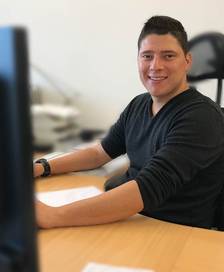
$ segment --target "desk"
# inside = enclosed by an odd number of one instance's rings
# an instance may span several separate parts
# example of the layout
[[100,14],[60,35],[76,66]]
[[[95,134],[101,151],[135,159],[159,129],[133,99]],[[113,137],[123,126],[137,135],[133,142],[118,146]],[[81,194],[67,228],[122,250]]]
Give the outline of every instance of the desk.
[[[62,228],[47,230],[39,230],[38,237],[40,272],[72,272],[81,271],[84,266],[90,261],[129,267],[150,268],[158,272],[224,272],[224,232],[221,232],[196,228],[169,223],[139,215],[136,215],[124,221],[110,224],[84,227]],[[62,175],[48,178],[37,181],[36,187],[37,191],[44,191],[94,185],[101,189],[105,178],[101,177],[82,176]]]

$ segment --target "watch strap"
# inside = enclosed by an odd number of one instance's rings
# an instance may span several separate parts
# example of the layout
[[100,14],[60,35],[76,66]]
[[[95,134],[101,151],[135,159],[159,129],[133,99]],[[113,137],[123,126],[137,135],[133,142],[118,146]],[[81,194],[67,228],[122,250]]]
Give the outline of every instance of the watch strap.
[[46,177],[50,175],[51,175],[51,168],[49,163],[46,159],[42,158],[40,160],[39,158],[36,162],[35,160],[35,163],[39,163],[42,164],[42,165],[44,169],[44,171],[42,175],[40,176],[42,177]]

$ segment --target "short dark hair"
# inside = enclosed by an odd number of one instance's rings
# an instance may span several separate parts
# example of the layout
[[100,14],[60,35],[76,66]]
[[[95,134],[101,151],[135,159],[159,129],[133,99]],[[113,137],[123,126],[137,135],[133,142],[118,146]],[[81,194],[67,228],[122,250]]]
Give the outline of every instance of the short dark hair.
[[188,41],[187,34],[182,24],[177,20],[168,16],[154,16],[150,18],[149,18],[143,27],[138,40],[138,51],[140,48],[142,40],[148,35],[151,34],[165,35],[163,34],[170,34],[176,38],[179,43],[185,54],[188,52]]

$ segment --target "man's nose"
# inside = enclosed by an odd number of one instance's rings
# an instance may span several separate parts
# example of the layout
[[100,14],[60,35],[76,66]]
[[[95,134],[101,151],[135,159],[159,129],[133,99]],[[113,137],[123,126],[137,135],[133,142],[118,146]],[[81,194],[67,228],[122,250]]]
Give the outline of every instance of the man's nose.
[[151,62],[150,65],[150,69],[153,70],[159,70],[163,68],[163,62],[160,57],[156,56],[155,56]]

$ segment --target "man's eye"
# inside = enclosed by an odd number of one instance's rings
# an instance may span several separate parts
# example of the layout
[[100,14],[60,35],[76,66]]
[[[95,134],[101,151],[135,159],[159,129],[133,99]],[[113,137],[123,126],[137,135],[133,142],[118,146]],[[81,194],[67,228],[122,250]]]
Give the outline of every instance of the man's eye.
[[151,55],[143,55],[142,57],[145,59],[149,60],[153,59],[153,56]]
[[168,55],[164,55],[165,59],[169,59],[167,60],[172,59],[175,57],[173,54],[166,54]]

